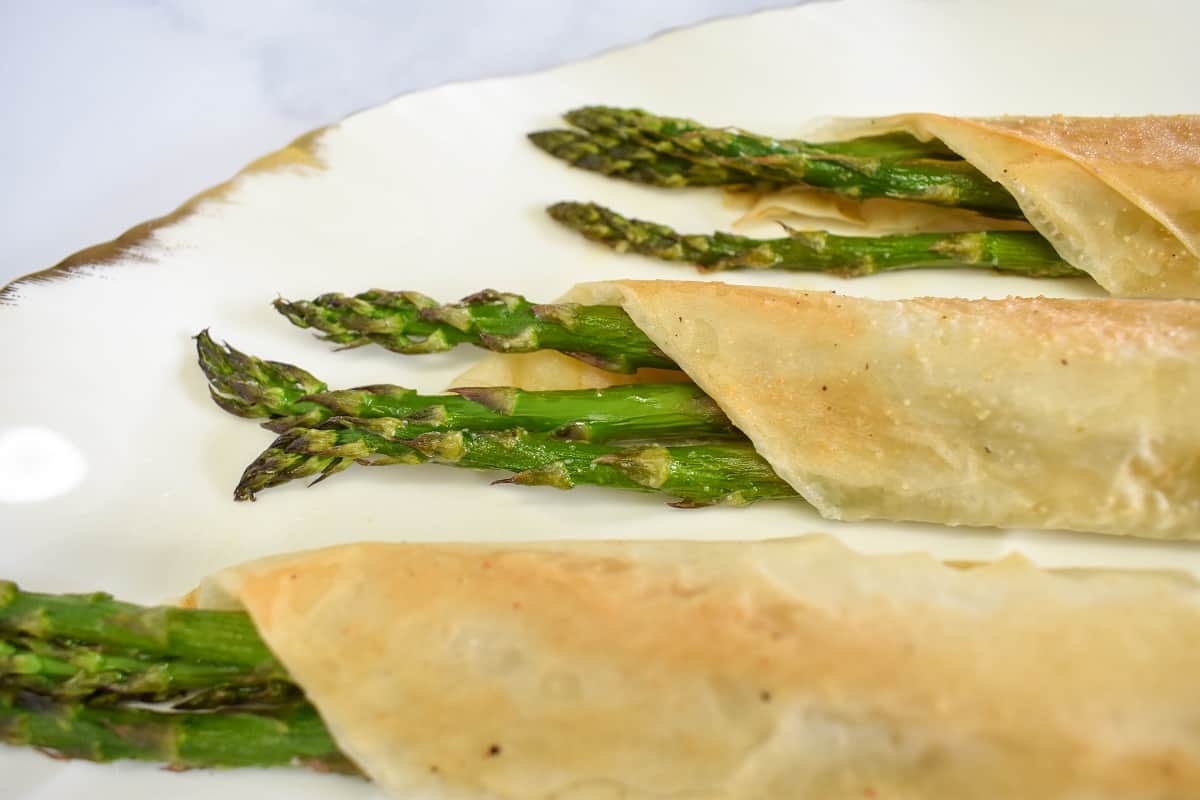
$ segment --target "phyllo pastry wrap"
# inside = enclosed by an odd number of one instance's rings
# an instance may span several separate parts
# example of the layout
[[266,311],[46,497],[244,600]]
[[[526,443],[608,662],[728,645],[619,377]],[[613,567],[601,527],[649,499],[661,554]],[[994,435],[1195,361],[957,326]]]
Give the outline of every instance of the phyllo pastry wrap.
[[[1184,300],[1064,300],[1047,298],[870,300],[830,293],[728,285],[714,282],[620,282],[581,284],[565,298],[573,302],[620,305],[651,340],[716,402],[782,478],[828,519],[887,519],[963,525],[1077,530],[1160,538],[1200,538],[1200,356],[1200,304]],[[508,385],[544,389],[605,385],[612,374],[555,352],[489,356],[455,382],[457,386]]]
[[630,542],[514,544],[354,544],[254,562],[213,576],[189,597],[191,605],[246,609],[265,640],[318,709],[341,749],[369,776],[398,797],[457,798],[923,798],[927,800],[1200,797],[1200,703],[1194,685],[1200,664],[1200,588],[1188,577],[1161,572],[1045,571],[1016,556],[973,568],[945,565],[925,555],[861,556],[824,537],[762,542]]

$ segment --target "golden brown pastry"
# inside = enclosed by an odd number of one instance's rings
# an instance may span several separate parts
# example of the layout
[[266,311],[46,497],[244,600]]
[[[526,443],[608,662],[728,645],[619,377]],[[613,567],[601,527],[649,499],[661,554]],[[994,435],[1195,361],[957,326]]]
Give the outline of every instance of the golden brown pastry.
[[[623,306],[640,328],[716,401],[783,478],[826,518],[922,521],[954,525],[1050,528],[1152,537],[1200,539],[1200,323],[1200,305],[1193,301],[1012,298],[1005,300],[916,299],[885,302],[821,292],[737,286],[709,282],[622,282],[581,284],[566,299]],[[608,374],[556,353],[491,357],[455,381],[460,386],[488,384],[543,389],[603,384]]]
[[824,537],[754,543],[640,542],[520,544],[363,544],[337,547],[247,564],[210,578],[190,599],[201,606],[246,608],[269,644],[316,705],[344,751],[396,797],[542,799],[641,798],[971,800],[1200,798],[1200,646],[1200,589],[1192,578],[1171,574],[1039,570],[1019,557],[968,570],[944,565],[924,555],[862,556]]

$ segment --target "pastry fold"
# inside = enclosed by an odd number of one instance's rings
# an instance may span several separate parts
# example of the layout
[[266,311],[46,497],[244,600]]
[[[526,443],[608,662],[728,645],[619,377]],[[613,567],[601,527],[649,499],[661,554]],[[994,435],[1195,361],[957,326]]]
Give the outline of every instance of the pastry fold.
[[1190,577],[1165,573],[1045,571],[1016,556],[975,568],[947,566],[925,555],[860,556],[825,536],[763,542],[573,542],[530,544],[355,544],[253,562],[213,576],[188,598],[189,605],[247,610],[266,641],[318,708],[340,746],[374,780],[400,798],[724,798],[878,798],[938,800],[1180,798],[1200,796],[1200,704],[1194,683],[1200,667],[1200,590]]
[[[1200,311],[1200,303],[1183,300],[1065,300],[1045,298],[872,300],[829,293],[728,285],[714,282],[623,281],[579,285],[565,300],[622,306],[641,329],[720,405],[783,479],[827,519],[884,519],[960,525],[1060,529],[1161,538],[1200,538]],[[518,356],[492,355],[455,381],[455,386],[512,385],[540,389],[603,385],[610,374],[556,353],[540,352]]]

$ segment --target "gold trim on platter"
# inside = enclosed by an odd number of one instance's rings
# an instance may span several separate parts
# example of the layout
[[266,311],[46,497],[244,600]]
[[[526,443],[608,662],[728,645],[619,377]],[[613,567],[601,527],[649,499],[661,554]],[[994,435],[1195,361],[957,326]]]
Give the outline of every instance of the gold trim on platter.
[[246,175],[267,173],[300,166],[323,170],[325,165],[316,152],[316,142],[331,126],[322,126],[300,136],[284,147],[260,157],[240,170],[228,180],[200,192],[166,215],[140,223],[112,240],[90,246],[74,253],[51,267],[16,278],[0,288],[0,303],[13,302],[19,286],[28,283],[44,282],[69,277],[72,271],[81,267],[108,264],[128,255],[136,248],[143,244],[158,230],[180,221],[190,215],[203,203],[221,199],[229,193],[238,179]]

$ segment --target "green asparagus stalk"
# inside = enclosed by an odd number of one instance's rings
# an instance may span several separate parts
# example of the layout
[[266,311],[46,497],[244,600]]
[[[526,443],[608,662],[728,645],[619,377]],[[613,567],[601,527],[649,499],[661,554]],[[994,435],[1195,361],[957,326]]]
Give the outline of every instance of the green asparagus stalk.
[[[998,218],[1022,218],[1022,213],[1014,198],[1002,186],[983,175],[966,161],[929,157],[943,148],[926,153],[900,146],[889,154],[886,143],[867,141],[849,145],[820,145],[776,140],[743,131],[709,128],[691,120],[656,116],[643,111],[600,107],[579,108],[564,115],[567,122],[588,132],[650,150],[673,159],[689,160],[709,170],[726,169],[741,173],[735,183],[745,183],[744,176],[752,176],[759,182],[784,185],[807,185],[855,198],[887,197],[970,209]],[[625,153],[605,152],[601,142],[593,141],[596,150],[587,161],[578,158],[570,163],[619,176],[622,171],[601,166],[607,161],[620,160]],[[534,143],[544,148],[547,137],[539,134]]]
[[[567,129],[554,129],[531,133],[527,136],[534,145],[558,159],[585,170],[640,183],[667,188],[720,186],[768,191],[780,187],[780,183],[764,182],[760,176],[732,167],[707,161],[703,163],[667,154],[650,147],[610,135]],[[938,141],[922,142],[905,134],[892,134],[821,145],[766,140],[771,146],[759,155],[791,154],[802,148],[812,148],[828,154],[897,159],[931,158],[945,160],[962,160]]]
[[0,641],[0,688],[28,690],[60,700],[84,700],[92,705],[129,701],[169,703],[176,708],[200,709],[237,705],[277,705],[303,699],[297,686],[278,678],[263,678],[256,669],[237,665],[108,652],[91,645],[19,637]]
[[834,155],[875,158],[893,161],[911,160],[962,161],[962,157],[938,140],[923,141],[907,133],[897,132],[830,142],[812,142],[796,139],[778,139],[730,127],[713,128],[686,118],[660,116],[638,109],[625,109],[603,106],[586,106],[568,112],[563,116],[566,121],[594,135],[607,135],[636,141],[639,134],[651,136],[657,144],[659,139],[679,139],[686,143],[688,150],[696,150],[695,141],[700,139],[706,148],[720,155],[747,159],[803,154]]
[[329,392],[321,381],[295,366],[257,359],[226,345],[218,346],[204,330],[196,338],[200,365],[209,381],[211,394],[224,409],[241,417],[268,418],[264,426],[280,433],[293,427],[314,427],[334,416],[403,419],[409,424],[414,434],[450,429],[496,430],[517,427],[575,440],[610,441],[623,439],[689,437],[724,438],[740,436],[718,406],[693,383],[629,385],[603,389],[533,392],[507,387],[457,389],[450,395],[423,395],[404,387],[381,385]]
[[442,352],[465,342],[497,352],[512,353],[547,349],[559,351],[613,372],[635,372],[639,367],[673,369],[675,365],[630,319],[620,307],[570,304],[534,305],[519,295],[485,291],[468,297],[459,303],[441,305],[419,293],[373,290],[357,295],[325,294],[312,301],[275,301],[275,308],[296,325],[321,331],[324,339],[350,348],[372,343],[403,354]]
[[234,495],[239,500],[254,499],[255,492],[299,478],[319,475],[318,481],[356,462],[371,465],[433,461],[466,468],[514,472],[512,476],[497,483],[550,486],[566,490],[582,484],[667,494],[678,499],[673,505],[687,507],[721,504],[743,505],[762,499],[796,496],[794,490],[776,474],[748,443],[726,442],[666,446],[655,444],[623,447],[562,439],[516,429],[501,431],[437,431],[416,435],[401,421],[390,419],[360,420],[335,418],[317,429],[294,428],[283,434],[246,470]]
[[272,712],[166,713],[140,708],[97,708],[74,702],[62,702],[29,692],[0,691],[0,741],[13,745],[34,747],[65,757],[101,762],[129,759],[161,762],[173,768],[304,766],[323,771],[357,774],[356,766],[340,752],[315,709],[303,702]]
[[562,202],[548,207],[550,217],[590,239],[622,252],[630,251],[664,260],[690,262],[708,270],[759,269],[829,272],[846,276],[860,276],[903,269],[978,267],[1036,277],[1077,277],[1086,275],[1063,261],[1047,240],[1033,231],[989,231],[943,234],[909,234],[872,237],[839,236],[820,231],[789,231],[789,236],[773,239],[757,239],[721,232],[710,235],[680,233],[664,225],[628,218],[597,204]]
[[409,441],[410,445],[436,462],[474,469],[502,469],[516,473],[502,482],[523,485],[544,485],[565,489],[586,485],[659,492],[677,497],[676,507],[695,507],[718,504],[745,505],[760,499],[795,496],[794,492],[747,443],[723,443],[669,446],[653,445],[622,447],[560,441],[519,430],[496,432],[455,431],[426,434]]
[[0,632],[7,640],[16,635],[45,640],[62,640],[85,643],[119,653],[164,657],[222,664],[239,668],[264,680],[288,680],[287,674],[263,642],[247,616],[240,612],[184,609],[175,607],[144,607],[117,601],[107,594],[61,595],[24,592],[11,582],[0,580]]

